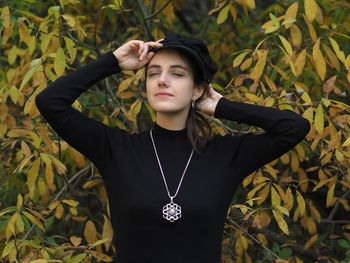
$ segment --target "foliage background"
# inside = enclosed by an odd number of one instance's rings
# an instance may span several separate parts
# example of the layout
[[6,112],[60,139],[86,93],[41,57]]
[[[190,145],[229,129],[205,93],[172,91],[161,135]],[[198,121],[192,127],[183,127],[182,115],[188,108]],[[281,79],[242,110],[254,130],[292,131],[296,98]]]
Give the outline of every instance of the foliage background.
[[[58,0],[45,1],[29,0],[3,0],[0,4],[0,140],[0,262],[65,262],[70,263],[111,262],[117,252],[111,241],[113,236],[106,193],[100,174],[88,160],[62,140],[40,115],[35,105],[35,96],[58,77],[86,64],[131,39],[156,40],[168,32],[176,32],[204,39],[219,69],[213,83],[214,88],[229,99],[282,109],[291,109],[308,119],[312,125],[311,131],[301,143],[284,155],[247,177],[235,195],[228,213],[223,239],[222,262],[348,262],[350,258],[350,223],[349,216],[350,176],[350,114],[349,98],[350,86],[350,1],[331,0],[269,1],[239,0],[207,1],[136,0]],[[72,105],[89,116],[109,125],[125,129],[132,133],[146,129],[156,116],[147,102],[143,84],[143,68],[136,72],[124,72],[107,78],[89,89]],[[258,128],[208,117],[219,134],[234,133],[263,132]]]

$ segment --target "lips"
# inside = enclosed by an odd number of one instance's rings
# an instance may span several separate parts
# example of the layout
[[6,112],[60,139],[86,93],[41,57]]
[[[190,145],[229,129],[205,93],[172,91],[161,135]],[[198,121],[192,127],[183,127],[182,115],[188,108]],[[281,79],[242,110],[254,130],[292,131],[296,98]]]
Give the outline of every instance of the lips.
[[155,94],[157,95],[155,96],[174,96],[172,94],[165,92],[160,92]]

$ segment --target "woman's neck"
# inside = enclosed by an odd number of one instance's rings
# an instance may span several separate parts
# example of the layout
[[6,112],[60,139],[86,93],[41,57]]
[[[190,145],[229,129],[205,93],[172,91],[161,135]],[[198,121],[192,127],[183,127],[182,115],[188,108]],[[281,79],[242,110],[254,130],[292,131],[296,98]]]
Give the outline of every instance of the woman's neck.
[[157,112],[157,114],[156,123],[160,126],[166,129],[171,130],[182,130],[186,128],[186,121],[188,113],[186,115],[184,114],[166,114],[159,112]]

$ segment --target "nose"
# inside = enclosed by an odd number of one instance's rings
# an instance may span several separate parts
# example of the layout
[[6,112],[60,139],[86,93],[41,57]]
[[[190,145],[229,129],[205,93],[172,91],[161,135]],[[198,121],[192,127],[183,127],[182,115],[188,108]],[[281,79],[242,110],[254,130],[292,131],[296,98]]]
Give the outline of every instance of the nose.
[[169,84],[166,77],[166,73],[164,72],[162,72],[158,79],[158,85],[162,86],[163,85],[168,86]]

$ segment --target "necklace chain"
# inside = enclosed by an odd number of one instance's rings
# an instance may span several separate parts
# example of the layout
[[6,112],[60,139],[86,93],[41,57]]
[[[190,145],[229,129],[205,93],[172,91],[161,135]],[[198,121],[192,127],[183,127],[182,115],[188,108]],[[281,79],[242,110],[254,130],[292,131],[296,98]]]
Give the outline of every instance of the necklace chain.
[[182,175],[180,182],[178,186],[175,194],[173,195],[175,196],[171,196],[167,185],[163,171],[158,155],[154,141],[152,133],[153,127],[150,131],[150,135],[151,135],[152,142],[157,159],[159,166],[167,191],[168,195],[171,200],[172,201],[176,196],[179,190],[185,173],[187,169],[193,154],[194,150],[194,148],[193,148],[190,156],[188,160],[185,168]]

